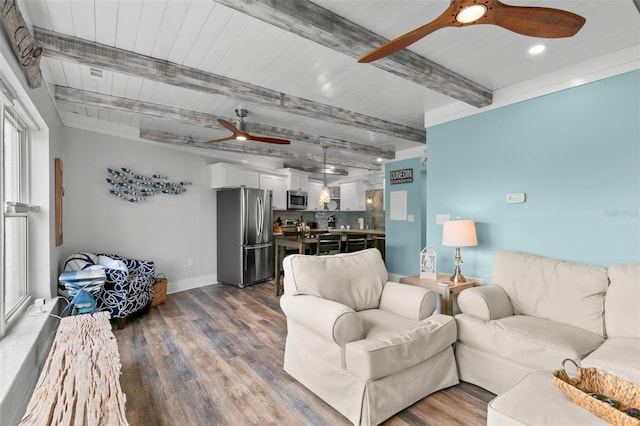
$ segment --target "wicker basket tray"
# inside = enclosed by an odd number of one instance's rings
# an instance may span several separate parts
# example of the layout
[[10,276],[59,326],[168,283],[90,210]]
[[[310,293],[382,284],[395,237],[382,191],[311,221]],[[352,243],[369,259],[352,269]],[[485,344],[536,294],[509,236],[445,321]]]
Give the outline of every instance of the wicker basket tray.
[[151,306],[156,306],[162,303],[166,300],[167,294],[167,280],[164,274],[158,274],[155,279],[154,290],[154,295],[152,299]]
[[[634,384],[595,368],[579,368],[575,362],[569,359],[563,361],[561,370],[553,371],[553,382],[570,400],[601,418],[614,425],[631,426],[640,426],[640,419],[627,415],[623,410],[630,408],[640,409],[640,386]],[[620,403],[619,409],[615,408],[609,404],[590,395],[590,393],[598,393]],[[565,370],[564,366],[567,361],[571,362],[579,369],[576,377],[569,377]]]

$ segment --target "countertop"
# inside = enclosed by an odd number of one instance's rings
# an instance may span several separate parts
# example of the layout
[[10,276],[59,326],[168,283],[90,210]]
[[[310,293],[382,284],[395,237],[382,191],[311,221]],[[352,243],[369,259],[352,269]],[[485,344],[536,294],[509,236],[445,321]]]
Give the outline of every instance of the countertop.
[[358,229],[343,229],[337,228],[335,229],[325,229],[324,232],[335,233],[340,233],[359,234],[380,235],[384,236],[385,235],[385,231],[384,230]]
[[[312,229],[308,231],[310,234],[333,233],[362,235],[364,234],[371,235],[378,237],[385,237],[385,230],[376,230],[366,229],[362,230],[358,229],[346,229],[332,228],[330,229]],[[274,232],[274,237],[282,237],[283,234]]]

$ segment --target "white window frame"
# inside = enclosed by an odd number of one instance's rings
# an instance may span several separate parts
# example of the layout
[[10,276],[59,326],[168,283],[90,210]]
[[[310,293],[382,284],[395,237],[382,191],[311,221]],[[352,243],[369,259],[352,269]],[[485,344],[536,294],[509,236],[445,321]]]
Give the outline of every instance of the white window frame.
[[[29,268],[31,250],[30,243],[30,214],[38,211],[38,207],[27,203],[30,199],[30,184],[29,180],[31,163],[30,148],[30,133],[26,120],[22,119],[6,95],[12,91],[6,91],[6,87],[2,87],[0,98],[0,133],[1,137],[0,144],[0,175],[4,176],[4,149],[5,123],[8,121],[18,129],[20,137],[20,200],[5,200],[4,183],[0,187],[0,200],[1,204],[0,211],[0,339],[4,336],[6,332],[23,314],[31,301]],[[18,300],[16,304],[5,311],[6,284],[5,279],[5,260],[6,256],[5,249],[5,219],[10,218],[19,218],[24,216],[26,223],[26,228],[24,245],[25,253],[24,275],[26,280],[25,294]]]

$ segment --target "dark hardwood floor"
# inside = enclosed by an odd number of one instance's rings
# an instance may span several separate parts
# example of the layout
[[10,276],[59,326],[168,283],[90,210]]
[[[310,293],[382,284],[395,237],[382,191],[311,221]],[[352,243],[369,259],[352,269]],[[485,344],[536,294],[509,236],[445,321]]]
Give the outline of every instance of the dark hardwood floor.
[[[164,303],[128,323],[125,329],[114,331],[118,344],[122,366],[121,384],[127,397],[126,413],[130,425],[238,425],[249,424],[308,425],[336,425],[349,424],[345,418],[288,375],[282,368],[286,322],[274,292],[274,284],[270,282],[241,289],[229,286],[214,285],[169,295]],[[486,425],[486,405],[494,395],[466,382],[433,394],[387,420],[384,425]]]

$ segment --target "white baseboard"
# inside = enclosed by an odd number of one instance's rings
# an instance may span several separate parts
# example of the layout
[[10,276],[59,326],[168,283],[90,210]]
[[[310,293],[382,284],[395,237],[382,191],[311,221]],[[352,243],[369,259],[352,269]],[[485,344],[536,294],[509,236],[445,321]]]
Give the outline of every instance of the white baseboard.
[[405,275],[390,273],[388,273],[388,281],[395,282],[400,282],[400,279],[405,277]]
[[167,285],[167,294],[175,293],[187,290],[205,286],[218,283],[217,278],[217,274],[212,274],[175,281],[168,280]]

